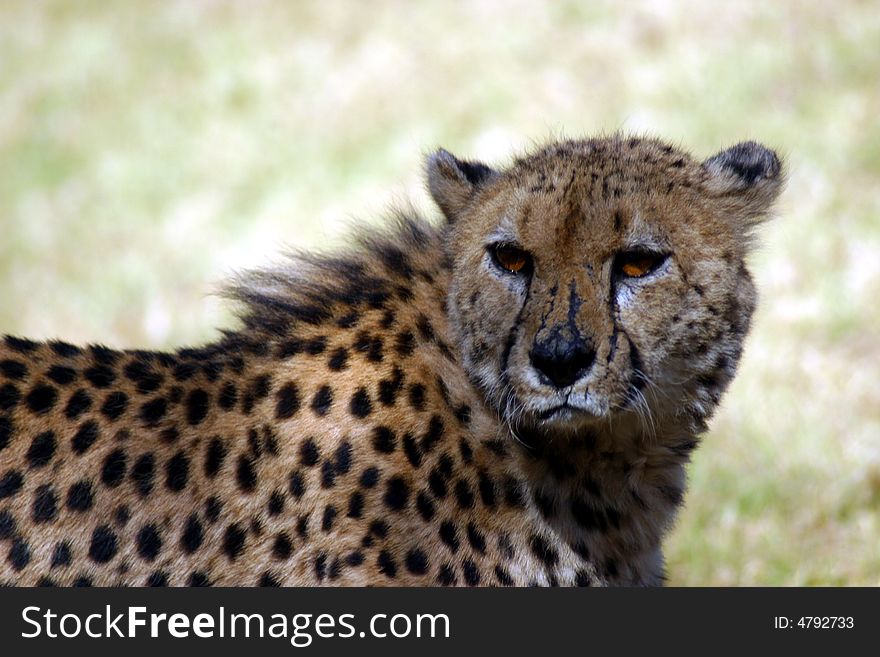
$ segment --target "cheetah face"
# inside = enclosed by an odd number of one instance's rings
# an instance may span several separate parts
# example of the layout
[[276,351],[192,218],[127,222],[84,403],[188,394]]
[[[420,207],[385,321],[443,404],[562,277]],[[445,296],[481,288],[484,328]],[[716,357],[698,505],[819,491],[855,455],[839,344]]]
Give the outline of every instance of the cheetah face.
[[702,163],[667,145],[650,140],[617,138],[564,143],[523,158],[505,172],[457,159],[442,150],[429,161],[429,185],[449,221],[453,274],[449,308],[464,367],[509,425],[565,434],[630,413],[648,422],[689,402],[695,413],[708,416],[733,373],[754,305],[754,290],[743,263],[751,227],[766,214],[780,187],[780,163],[773,153],[755,143],[741,144]]

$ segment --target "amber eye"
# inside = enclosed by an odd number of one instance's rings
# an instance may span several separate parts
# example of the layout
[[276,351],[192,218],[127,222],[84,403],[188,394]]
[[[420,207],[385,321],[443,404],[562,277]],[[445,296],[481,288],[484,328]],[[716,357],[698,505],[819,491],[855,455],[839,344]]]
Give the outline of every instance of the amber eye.
[[630,251],[618,254],[615,265],[616,270],[623,276],[633,278],[640,278],[645,276],[655,270],[667,259],[668,255],[644,251]]
[[523,273],[527,270],[532,259],[528,253],[517,247],[507,244],[498,244],[490,247],[490,252],[497,266],[512,274]]

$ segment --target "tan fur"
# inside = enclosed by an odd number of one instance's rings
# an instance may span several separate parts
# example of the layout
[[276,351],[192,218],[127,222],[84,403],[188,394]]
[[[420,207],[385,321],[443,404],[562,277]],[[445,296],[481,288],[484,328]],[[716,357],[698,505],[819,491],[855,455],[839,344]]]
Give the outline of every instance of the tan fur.
[[[742,144],[701,163],[658,140],[617,137],[549,144],[499,172],[440,151],[428,159],[428,185],[448,222],[436,229],[417,217],[400,216],[386,234],[360,236],[351,251],[328,258],[299,253],[288,268],[247,274],[229,290],[244,305],[243,326],[212,345],[171,354],[86,348],[6,338],[0,354],[0,581],[25,585],[481,584],[659,584],[664,579],[660,544],[684,495],[684,465],[734,372],[756,299],[744,262],[751,229],[767,213],[783,179],[776,155],[754,144]],[[595,345],[595,362],[575,383],[559,390],[537,375],[529,356],[537,342],[562,330]],[[669,255],[663,265],[645,279],[623,280],[613,264],[622,251],[647,245]],[[534,268],[527,278],[498,270],[489,253],[499,240],[528,251]]]

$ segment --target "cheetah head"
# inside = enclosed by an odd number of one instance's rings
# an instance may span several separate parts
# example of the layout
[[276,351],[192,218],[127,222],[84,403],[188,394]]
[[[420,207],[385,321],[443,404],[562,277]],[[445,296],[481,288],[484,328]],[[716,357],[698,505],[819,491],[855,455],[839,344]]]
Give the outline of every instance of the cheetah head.
[[755,303],[755,291],[744,264],[754,226],[767,216],[783,182],[782,167],[775,153],[753,142],[741,143],[702,162],[656,139],[617,137],[555,143],[519,159],[502,171],[439,151],[428,158],[428,188],[449,223],[448,249],[453,268],[449,302],[450,319],[465,370],[509,425],[565,434],[627,414],[644,419],[687,409],[693,417],[708,417],[734,372]]

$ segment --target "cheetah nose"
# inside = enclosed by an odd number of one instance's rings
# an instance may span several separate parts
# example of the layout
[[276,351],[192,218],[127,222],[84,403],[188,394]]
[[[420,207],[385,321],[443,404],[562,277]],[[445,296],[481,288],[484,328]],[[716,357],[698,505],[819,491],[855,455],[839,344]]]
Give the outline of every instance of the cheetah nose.
[[536,342],[530,354],[530,360],[533,367],[556,388],[563,388],[572,384],[582,377],[590,368],[595,358],[596,352],[590,343],[582,339],[566,340],[558,337],[542,342]]

